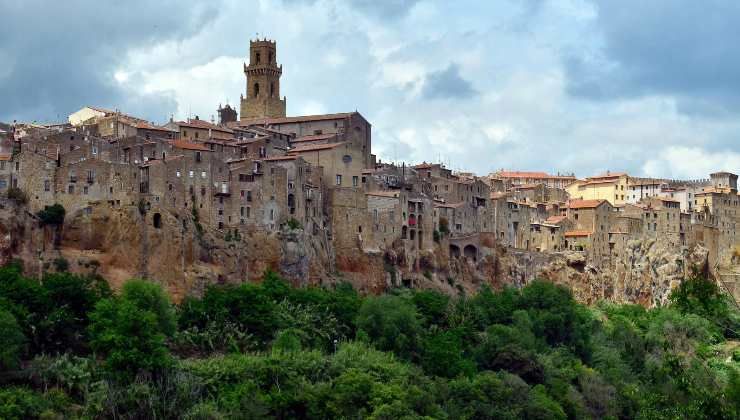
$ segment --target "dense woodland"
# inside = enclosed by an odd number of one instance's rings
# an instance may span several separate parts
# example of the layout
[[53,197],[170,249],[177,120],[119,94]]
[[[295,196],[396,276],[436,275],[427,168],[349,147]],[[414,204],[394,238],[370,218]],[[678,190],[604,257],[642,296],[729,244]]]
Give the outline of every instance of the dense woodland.
[[103,278],[78,276],[63,272],[46,275],[42,280],[25,278],[18,263],[0,268],[0,418],[178,418],[193,419],[250,418],[499,419],[630,418],[653,419],[696,418],[740,418],[740,319],[737,308],[699,274],[687,279],[671,296],[671,305],[650,310],[634,305],[600,304],[590,308],[576,303],[567,289],[539,280],[522,289],[484,290],[472,297],[455,298],[429,291],[401,289],[382,296],[362,296],[345,283],[332,288],[292,288],[271,271],[265,274],[262,283],[210,287],[203,296],[172,305],[159,285],[149,281],[129,280],[119,293],[112,293]]

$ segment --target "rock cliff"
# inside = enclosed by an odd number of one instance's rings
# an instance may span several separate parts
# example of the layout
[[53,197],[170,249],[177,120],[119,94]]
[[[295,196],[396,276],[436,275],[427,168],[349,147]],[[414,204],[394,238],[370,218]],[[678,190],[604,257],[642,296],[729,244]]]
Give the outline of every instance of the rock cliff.
[[482,245],[476,258],[450,257],[446,251],[450,245],[444,240],[434,246],[434,251],[407,251],[400,240],[384,253],[347,250],[335,253],[325,235],[307,233],[300,229],[271,232],[248,230],[238,233],[212,231],[201,226],[190,212],[171,213],[156,206],[143,210],[134,206],[115,208],[105,205],[95,205],[69,215],[63,228],[41,227],[35,217],[12,202],[4,202],[0,208],[0,263],[15,258],[23,259],[28,275],[39,275],[45,270],[54,270],[54,261],[60,258],[67,260],[71,271],[81,273],[95,272],[103,276],[116,288],[127,278],[144,277],[160,282],[177,302],[189,294],[200,294],[208,284],[258,281],[266,269],[275,269],[295,285],[320,284],[348,281],[363,292],[377,293],[399,286],[435,289],[453,295],[472,294],[483,285],[499,288],[505,285],[520,287],[539,277],[568,286],[580,302],[591,303],[601,300],[638,303],[647,307],[665,303],[672,288],[676,286],[692,266],[707,268],[707,249],[700,246],[675,250],[652,238],[628,243],[622,258],[614,258],[608,267],[595,267],[587,263],[587,256],[580,252],[542,253],[516,250],[491,244]]

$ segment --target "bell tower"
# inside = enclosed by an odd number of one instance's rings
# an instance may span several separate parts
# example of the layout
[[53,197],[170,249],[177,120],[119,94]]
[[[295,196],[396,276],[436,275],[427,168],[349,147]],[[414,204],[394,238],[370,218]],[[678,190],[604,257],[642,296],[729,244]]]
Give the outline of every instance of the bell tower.
[[246,94],[241,97],[240,121],[262,118],[277,118],[286,116],[286,103],[285,98],[280,99],[280,79],[282,72],[282,66],[277,66],[276,53],[276,42],[266,39],[258,40],[250,41],[250,48],[249,65],[244,64],[244,71],[246,78]]

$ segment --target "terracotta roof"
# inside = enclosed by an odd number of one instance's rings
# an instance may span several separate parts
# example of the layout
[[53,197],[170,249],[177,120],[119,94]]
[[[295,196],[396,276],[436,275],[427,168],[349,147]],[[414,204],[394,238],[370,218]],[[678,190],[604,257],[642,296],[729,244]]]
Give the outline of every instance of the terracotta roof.
[[551,175],[544,172],[528,171],[498,171],[492,175],[503,178],[520,178],[543,179],[575,179],[575,176],[561,175]]
[[366,195],[367,195],[392,198],[398,198],[399,196],[399,192],[395,191],[373,191],[371,192],[367,192]]
[[495,199],[504,198],[509,196],[509,193],[505,192],[493,192],[489,195],[491,199]]
[[567,218],[566,216],[550,216],[544,221],[547,223],[549,223],[556,224],[561,222]]
[[615,173],[607,172],[609,173],[604,173],[591,177],[589,177],[589,179],[610,178],[619,178],[619,177],[627,175],[627,173],[623,172],[613,172]]
[[516,186],[512,187],[520,190],[533,189],[543,184],[522,184],[520,185],[514,185]]
[[435,202],[434,207],[448,208],[459,208],[463,206],[464,206],[465,202],[460,202],[456,203],[436,203]]
[[587,237],[594,233],[592,231],[584,230],[574,230],[572,231],[566,231],[564,234],[565,237]]
[[265,124],[269,125],[274,124],[283,124],[300,122],[321,121],[347,118],[357,112],[352,112],[350,113],[340,113],[332,114],[312,115],[291,117],[271,118],[257,118],[240,123],[240,125],[252,125]]
[[296,153],[300,153],[305,152],[327,150],[332,149],[337,147],[341,145],[345,145],[345,142],[341,142],[337,143],[322,144],[310,145],[312,144],[297,147],[288,151],[289,154]]
[[618,180],[616,179],[606,179],[602,180],[591,180],[587,181],[581,185],[586,185],[605,184],[614,184],[618,182]]
[[306,142],[318,141],[322,140],[326,140],[337,137],[337,133],[330,133],[328,134],[310,135],[299,137],[291,141],[291,142],[295,143]]
[[568,207],[572,209],[591,208],[595,208],[605,202],[605,200],[572,200],[568,203]]
[[206,121],[197,119],[195,120],[192,119],[186,122],[184,121],[178,121],[176,124],[180,126],[188,127],[192,128],[209,129],[226,133],[234,133],[231,129],[210,123]]
[[0,161],[10,161],[12,157],[12,154],[10,153],[0,153]]
[[264,161],[282,161],[295,160],[299,158],[299,156],[274,156],[276,157],[272,157],[261,159]]
[[417,169],[430,169],[434,166],[432,164],[422,163],[424,164],[420,164],[412,166],[412,168]]
[[191,142],[186,140],[175,140],[168,142],[173,146],[177,148],[189,150],[204,151],[209,151],[211,150],[200,143]]
[[173,130],[162,126],[156,126],[148,122],[144,121],[139,121],[134,124],[137,129],[143,129],[156,131],[177,132],[177,130]]

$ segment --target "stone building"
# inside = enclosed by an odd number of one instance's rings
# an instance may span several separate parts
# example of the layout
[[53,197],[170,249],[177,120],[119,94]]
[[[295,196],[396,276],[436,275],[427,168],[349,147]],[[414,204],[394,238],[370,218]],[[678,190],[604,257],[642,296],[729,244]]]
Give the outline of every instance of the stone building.
[[246,79],[246,94],[241,97],[240,120],[245,121],[257,118],[273,118],[286,117],[286,98],[280,98],[280,80],[282,73],[282,65],[277,65],[277,55],[276,42],[265,40],[250,41],[249,65],[244,64],[244,72]]

